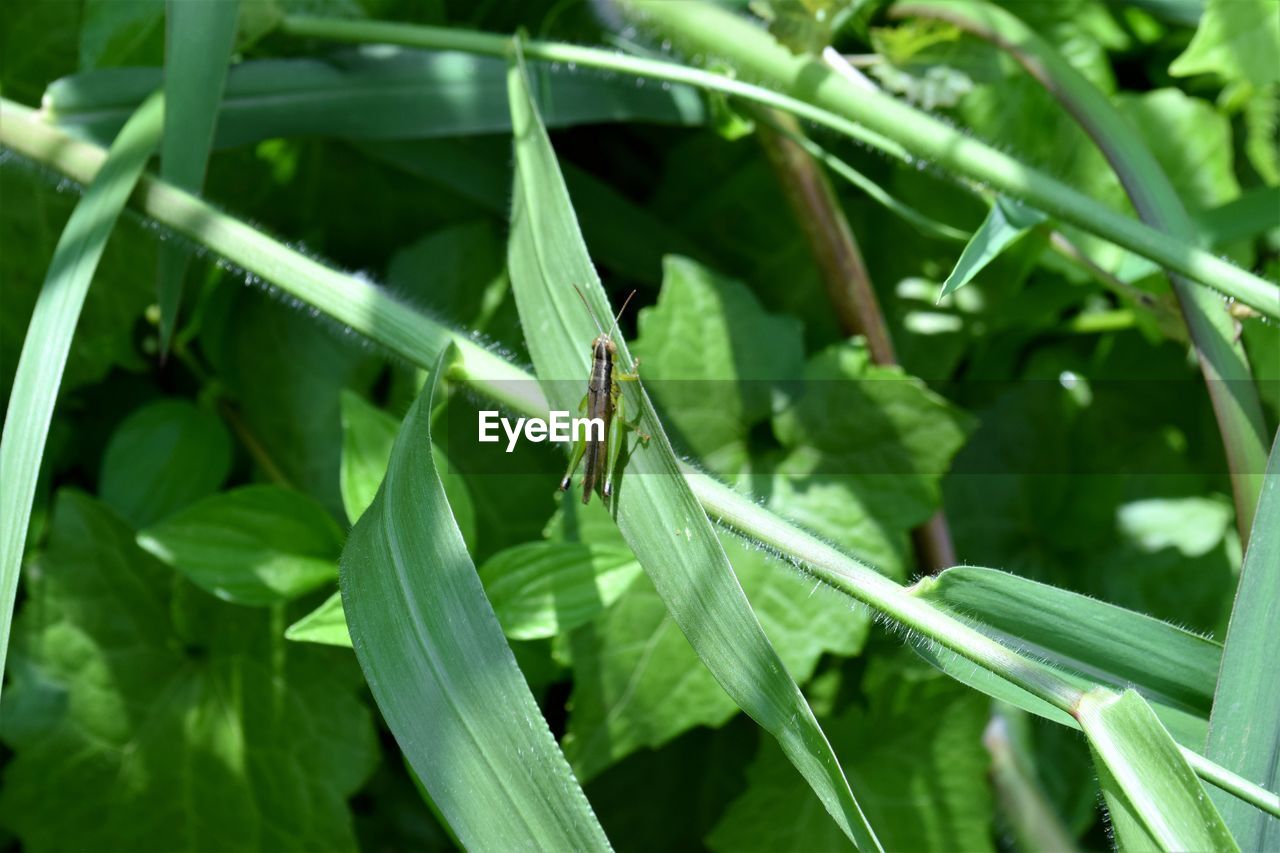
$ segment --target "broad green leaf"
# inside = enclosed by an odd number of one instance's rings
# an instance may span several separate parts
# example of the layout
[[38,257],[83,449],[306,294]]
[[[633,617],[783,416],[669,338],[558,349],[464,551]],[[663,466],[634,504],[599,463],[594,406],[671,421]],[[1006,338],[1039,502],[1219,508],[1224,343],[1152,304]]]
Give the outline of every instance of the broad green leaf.
[[1128,800],[1128,809],[1163,850],[1240,850],[1201,783],[1171,737],[1142,697],[1130,689],[1119,695],[1106,689],[1086,692],[1075,714],[1094,752],[1096,762],[1108,772],[1100,778],[1109,803],[1119,795]]
[[[348,521],[354,524],[373,501],[384,477],[400,423],[353,392],[343,391],[341,395],[341,413],[343,437],[341,468],[339,477],[341,494]],[[443,451],[433,443],[433,454],[455,517],[469,548],[474,548],[476,533],[475,510],[466,484],[461,476],[451,471]]]
[[218,490],[229,474],[231,462],[231,440],[218,416],[183,399],[163,399],[148,404],[136,410],[113,432],[104,454],[99,482],[99,497],[136,529],[140,529]]
[[641,571],[629,550],[575,543],[532,542],[498,552],[480,567],[479,573],[488,597],[506,636],[518,640],[542,639],[565,633],[589,621],[613,604],[632,584]]
[[[164,90],[167,105],[165,134],[161,144],[159,173],[162,178],[197,195],[202,188],[230,56],[235,36],[239,0],[165,0],[165,57]],[[160,247],[158,274],[158,302],[160,310],[160,352],[166,353],[175,328],[189,256],[183,247],[167,244]]]
[[[1280,766],[1275,758],[1280,754],[1280,679],[1268,677],[1259,670],[1275,660],[1276,649],[1280,646],[1280,435],[1273,444],[1253,530],[1238,585],[1210,719],[1206,757],[1273,792],[1280,789]],[[1214,790],[1210,794],[1243,849],[1266,850],[1280,844],[1280,819],[1264,813],[1226,793]]]
[[1032,229],[1046,221],[1047,217],[1038,211],[1024,206],[1004,196],[997,196],[986,218],[965,247],[953,270],[944,282],[939,298],[946,296],[968,283],[994,259]]
[[[230,69],[216,123],[215,146],[228,147],[271,138],[311,135],[377,140],[441,137],[509,131],[510,118],[504,102],[505,64],[501,59],[448,51],[429,52],[385,47],[378,50],[347,50],[327,59],[263,59],[239,63]],[[629,78],[539,68],[539,102],[552,126],[562,127],[611,121],[628,121],[697,125],[706,119],[701,97],[690,87],[635,86]],[[111,134],[148,92],[161,85],[160,68],[133,68],[80,74],[55,81],[45,95],[54,121],[99,139]],[[109,6],[117,0],[100,0]]]
[[321,502],[337,518],[344,512],[339,483],[342,442],[340,395],[343,389],[366,390],[382,364],[351,339],[321,325],[304,312],[246,287],[228,287],[215,290],[201,326],[200,340],[204,353],[233,396],[239,417],[256,444],[255,461],[268,479],[297,487]]
[[15,630],[13,682],[4,698],[3,735],[12,752],[0,798],[0,820],[34,853],[72,849],[198,851],[243,849],[355,851],[356,843],[347,801],[378,763],[377,739],[357,669],[344,652],[286,642],[272,613],[222,603],[180,579],[134,543],[134,532],[99,503],[68,490],[58,497],[49,544],[26,578],[27,599]]
[[874,564],[890,576],[903,576],[908,530],[927,519],[940,504],[940,482],[971,424],[969,417],[899,368],[872,365],[864,345],[844,342],[813,355],[803,372],[803,382],[789,388],[790,405],[773,417],[774,432],[788,452],[772,471],[773,483],[758,483],[755,492],[767,497],[776,509]]
[[11,0],[6,3],[4,25],[0,30],[0,53],[5,59],[0,65],[0,91],[8,98],[28,104],[39,103],[42,90],[53,80],[75,71],[78,66],[78,43],[82,14],[82,4],[49,3],[44,0]]
[[1165,622],[1079,594],[1003,572],[968,566],[948,569],[937,576],[920,581],[913,589],[916,595],[961,615],[984,631],[1038,659],[1113,686],[1133,686],[1149,700],[1205,715],[1209,709],[1223,649],[1219,644]]
[[[861,813],[832,751],[799,689],[782,664],[751,609],[709,521],[684,481],[669,443],[642,388],[630,386],[624,396],[651,439],[647,447],[631,449],[624,458],[612,509],[622,532],[672,616],[704,662],[734,701],[775,737],[847,835],[869,849],[880,847]],[[508,265],[530,354],[552,406],[567,411],[576,410],[583,386],[549,380],[584,381],[588,373],[588,344],[595,334],[572,285],[580,285],[598,316],[612,314],[585,246],[547,134],[531,96],[522,57],[518,50],[508,78],[515,142],[516,174]],[[617,341],[620,363],[632,364],[625,342]]]
[[545,722],[487,600],[451,511],[430,453],[430,416],[446,353],[401,428],[382,489],[352,531],[342,557],[341,593],[356,653],[383,716],[430,797],[464,847],[471,849],[608,849],[608,843]]
[[1280,83],[1274,83],[1254,93],[1246,105],[1244,114],[1246,135],[1244,149],[1250,163],[1266,183],[1272,187],[1280,185],[1280,151],[1275,141],[1280,134]]
[[1275,0],[1207,0],[1204,14],[1191,44],[1170,66],[1169,71],[1174,77],[1206,73],[1215,74],[1225,82],[1244,80],[1259,88],[1280,80],[1280,64],[1276,60],[1280,53],[1280,3]]
[[1209,102],[1189,96],[1174,87],[1144,92],[1141,96],[1126,96],[1116,100],[1120,111],[1133,125],[1179,196],[1188,207],[1212,208],[1226,203],[1240,196],[1240,185],[1234,172],[1231,122]]
[[302,642],[307,642],[351,648],[352,644],[346,621],[340,593],[335,593],[320,606],[289,626],[284,635],[286,639]]
[[159,141],[163,119],[163,99],[158,95],[148,99],[120,133],[101,168],[63,230],[29,324],[8,404],[0,445],[0,549],[0,676],[3,672],[20,569],[37,482],[58,391],[77,321],[107,240],[146,163]]
[[322,507],[302,493],[274,486],[245,486],[204,499],[139,532],[138,543],[202,588],[224,600],[246,605],[267,605],[290,600],[332,582],[337,574],[336,559],[342,547],[342,531]]
[[[980,740],[988,715],[988,701],[950,681],[927,673],[892,670],[882,665],[880,683],[866,685],[868,708],[854,706],[825,724],[849,774],[857,795],[888,850],[993,850],[993,805],[987,776],[989,761]],[[847,843],[820,811],[820,804],[799,782],[774,744],[763,743],[747,775],[747,789],[732,803],[706,841],[713,850],[805,853],[848,849]]]
[[[81,69],[131,65],[160,65],[164,55],[164,18],[165,0],[85,0],[80,35],[80,65]],[[160,82],[156,79],[151,88],[159,88]]]
[[[695,726],[721,726],[740,710],[690,646],[651,582],[641,578],[601,617],[570,635],[568,647],[575,677],[565,751],[582,777],[589,778],[635,750],[660,746]],[[721,534],[721,543],[766,633],[789,673],[800,682],[808,681],[823,654],[846,656],[860,652],[871,621],[864,612],[849,609],[847,601],[811,580],[792,573],[766,553],[729,534]],[[823,815],[835,834],[841,829]]]
[[670,256],[664,261],[664,281],[657,305],[640,312],[634,350],[643,363],[643,375],[677,443],[712,470],[729,477],[745,464],[747,436],[752,426],[770,418],[780,383],[798,375],[803,367],[802,328],[794,319],[766,313],[751,292],[737,282],[720,276],[690,259]]

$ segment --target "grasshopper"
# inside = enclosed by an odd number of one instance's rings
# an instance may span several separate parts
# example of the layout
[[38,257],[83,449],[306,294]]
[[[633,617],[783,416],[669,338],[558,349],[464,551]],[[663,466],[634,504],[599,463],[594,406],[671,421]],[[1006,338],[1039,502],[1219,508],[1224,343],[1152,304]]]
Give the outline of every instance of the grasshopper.
[[[618,371],[615,361],[618,351],[613,339],[622,313],[635,293],[628,294],[608,334],[604,331],[581,290],[574,286],[599,332],[592,344],[592,362],[587,391],[579,408],[590,418],[599,418],[603,424],[602,438],[592,438],[590,429],[576,442],[568,467],[559,487],[563,491],[568,490],[577,467],[586,459],[582,484],[584,504],[588,504],[604,470],[601,492],[604,499],[612,498],[615,470],[622,446],[623,428],[637,431],[641,441],[647,443],[650,437],[638,431],[638,424],[626,421],[624,415],[624,402],[619,383],[639,380],[639,359],[634,362],[629,372]],[[613,429],[615,417],[619,428]]]

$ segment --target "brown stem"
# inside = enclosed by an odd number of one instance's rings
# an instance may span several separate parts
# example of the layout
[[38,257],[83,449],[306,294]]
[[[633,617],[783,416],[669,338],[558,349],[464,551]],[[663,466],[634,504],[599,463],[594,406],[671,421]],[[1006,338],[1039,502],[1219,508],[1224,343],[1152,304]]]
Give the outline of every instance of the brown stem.
[[[881,365],[897,365],[892,342],[860,250],[827,177],[809,153],[794,140],[804,133],[796,120],[788,114],[757,107],[757,133],[821,270],[828,294],[842,328],[847,335],[860,334],[866,339],[872,362]],[[955,552],[945,515],[940,508],[928,521],[911,531],[918,564],[932,574],[955,564]]]

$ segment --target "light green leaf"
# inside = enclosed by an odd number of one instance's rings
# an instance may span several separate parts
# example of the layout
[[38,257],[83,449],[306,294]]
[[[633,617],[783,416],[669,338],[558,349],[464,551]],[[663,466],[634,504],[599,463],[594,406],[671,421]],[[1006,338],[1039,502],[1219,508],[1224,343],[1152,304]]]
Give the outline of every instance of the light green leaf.
[[[165,0],[165,57],[164,90],[167,105],[165,132],[160,151],[160,177],[198,195],[202,187],[235,34],[239,0]],[[160,311],[160,352],[167,352],[176,323],[189,256],[184,248],[170,243],[160,247],[158,274],[158,300]]]
[[[1280,135],[1280,83],[1275,83],[1255,92],[1246,105],[1244,115],[1246,134],[1244,149],[1250,163],[1266,183],[1272,187],[1280,185],[1280,147],[1276,144]],[[1270,208],[1272,214],[1271,223],[1267,230],[1275,229],[1274,213],[1275,205]]]
[[944,283],[939,298],[945,297],[969,282],[998,256],[1029,231],[1047,220],[1044,214],[1020,204],[1004,196],[997,196],[986,218],[965,247],[953,270]]
[[1135,686],[1149,700],[1204,716],[1208,713],[1222,651],[1220,644],[1157,619],[1066,590],[995,570],[967,566],[948,569],[935,577],[922,580],[913,589],[915,594],[965,618],[981,630],[1035,658],[1110,686]]
[[159,141],[163,120],[163,101],[158,95],[147,100],[118,136],[99,172],[68,221],[59,240],[28,328],[9,401],[0,442],[0,514],[0,677],[3,671],[20,569],[37,482],[58,391],[81,309],[107,240],[146,163]]
[[337,575],[336,559],[342,546],[342,531],[321,506],[303,494],[274,486],[247,486],[209,497],[168,517],[137,535],[140,546],[179,570],[200,587],[225,600],[246,605],[267,605],[289,600],[330,583]]
[[[350,390],[341,394],[341,412],[343,439],[341,466],[339,477],[340,491],[348,519],[353,525],[372,502],[384,477],[400,423]],[[456,519],[469,548],[473,548],[476,534],[476,515],[466,483],[460,475],[451,471],[443,451],[433,443],[433,455]]]
[[747,434],[752,426],[770,418],[780,383],[799,374],[803,364],[802,328],[795,319],[766,313],[749,289],[686,258],[670,256],[665,259],[663,286],[656,306],[640,311],[634,350],[643,363],[643,377],[677,442],[712,470],[727,476],[737,472],[745,462]]
[[99,482],[99,497],[136,529],[140,529],[216,491],[228,476],[231,463],[231,443],[229,435],[216,415],[181,399],[165,399],[150,403],[136,410],[113,432],[104,454]]
[[[1280,679],[1262,673],[1280,646],[1280,436],[1274,442],[1231,616],[1210,721],[1206,757],[1273,792],[1280,790],[1280,766],[1276,759],[1280,752]],[[1214,790],[1211,797],[1244,850],[1268,850],[1280,844],[1280,818],[1268,815],[1226,793]]]
[[1230,121],[1209,102],[1189,96],[1176,88],[1164,88],[1133,96],[1120,97],[1116,102],[1124,116],[1134,125],[1176,192],[1188,207],[1210,208],[1224,204],[1240,196],[1240,187],[1233,168],[1233,141]]
[[3,706],[4,737],[13,750],[0,799],[0,819],[32,853],[72,850],[160,850],[199,853],[211,850],[356,851],[356,838],[347,801],[378,763],[378,742],[357,669],[343,652],[285,642],[271,612],[224,604],[174,576],[172,571],[136,546],[133,531],[100,504],[81,494],[63,491],[58,497],[49,544],[26,578],[27,599],[15,631],[13,681]]
[[1244,79],[1259,89],[1280,79],[1280,3],[1275,0],[1208,0],[1198,29],[1190,45],[1170,66],[1169,71],[1174,77],[1205,73],[1216,74],[1225,82]]
[[340,592],[336,592],[317,608],[289,626],[284,635],[289,640],[350,648],[352,644],[346,621]]
[[[701,658],[734,701],[776,738],[845,832],[869,850],[879,846],[853,798],[843,774],[799,688],[787,672],[752,611],[708,519],[684,481],[666,435],[641,387],[630,387],[624,392],[627,405],[653,440],[626,453],[612,509],[622,533],[675,619]],[[586,249],[549,140],[530,93],[519,45],[508,79],[517,160],[508,266],[530,354],[552,406],[567,411],[576,410],[582,388],[549,379],[584,381],[589,369],[587,344],[595,334],[572,285],[579,285],[598,316],[612,314]],[[624,341],[618,340],[619,363],[628,367],[632,362]]]
[[[699,659],[651,583],[642,578],[597,620],[568,638],[575,679],[565,751],[583,779],[591,777],[637,749],[658,747],[694,726],[721,726],[738,712],[738,708]],[[849,609],[848,602],[821,585],[790,572],[764,552],[730,534],[719,537],[764,630],[789,673],[800,682],[808,680],[823,654],[852,655],[861,650],[870,624],[867,613]],[[823,815],[832,832],[841,835],[839,827]]]
[[769,31],[783,44],[796,53],[819,53],[831,43],[835,35],[848,19],[867,0],[753,0],[750,7],[768,22]]
[[540,712],[486,598],[429,453],[433,400],[447,352],[401,428],[382,488],[351,533],[342,558],[342,597],[357,656],[382,714],[438,810],[465,849],[607,849],[609,845]]
[[642,571],[628,549],[593,546],[577,543],[532,542],[504,550],[494,555],[480,567],[479,573],[490,601],[507,637],[518,640],[542,639],[565,633],[589,621],[613,604],[627,589]]
[[[980,743],[990,704],[980,696],[944,678],[880,666],[881,682],[864,691],[870,696],[867,710],[854,706],[826,724],[834,746],[849,771],[856,793],[888,850],[992,850],[993,805],[987,776],[989,760]],[[730,806],[706,841],[713,850],[773,853],[847,850],[848,845],[822,813],[812,793],[802,787],[774,744],[763,743],[747,775],[747,789]]]
[[1084,695],[1075,714],[1093,749],[1096,763],[1108,772],[1100,776],[1109,804],[1122,795],[1127,801],[1127,809],[1164,850],[1239,850],[1201,783],[1175,743],[1142,697],[1130,689],[1119,695],[1107,690],[1094,690]]

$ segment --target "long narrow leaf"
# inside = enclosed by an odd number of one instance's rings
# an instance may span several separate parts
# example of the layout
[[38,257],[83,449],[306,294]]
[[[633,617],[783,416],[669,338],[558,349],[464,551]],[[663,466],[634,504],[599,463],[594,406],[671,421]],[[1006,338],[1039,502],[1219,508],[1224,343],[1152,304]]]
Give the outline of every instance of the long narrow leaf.
[[1104,685],[1133,686],[1149,700],[1207,716],[1223,648],[1218,643],[1155,618],[1073,592],[1000,571],[975,567],[956,567],[919,582],[914,593],[962,615],[986,632],[1040,659],[1091,678]]
[[[205,0],[198,2],[166,0],[166,63],[164,73],[165,100],[168,105],[160,156],[160,177],[190,191],[198,192],[202,187],[228,64],[236,30],[238,0]],[[167,243],[158,248],[158,299],[160,311],[160,352],[166,352],[174,330],[181,297],[182,284],[190,256],[182,247]]]
[[74,333],[89,286],[115,224],[161,136],[164,107],[159,93],[146,100],[117,136],[101,168],[63,229],[30,322],[15,376],[0,444],[0,575],[0,676],[5,662],[20,569],[37,480],[59,388]]
[[[1261,496],[1232,611],[1210,721],[1206,757],[1274,792],[1280,791],[1280,680],[1274,663],[1280,644],[1280,435],[1272,447]],[[1245,849],[1266,850],[1280,848],[1280,819],[1252,808],[1230,796],[1214,790],[1213,797],[1229,827]]]
[[1032,208],[1024,207],[1003,196],[997,196],[985,220],[966,245],[953,270],[944,283],[939,298],[946,296],[968,283],[1006,249],[1033,228],[1047,220],[1046,216]]
[[1135,816],[1160,846],[1167,850],[1224,851],[1239,849],[1195,774],[1150,708],[1138,694],[1130,690],[1120,695],[1100,689],[1085,695],[1076,714],[1098,761],[1108,771],[1101,776],[1109,802],[1118,796],[1127,799],[1126,812]]
[[[217,120],[216,146],[225,147],[276,137],[312,135],[357,139],[406,139],[503,132],[511,129],[505,94],[505,60],[450,51],[432,52],[383,48],[377,52],[345,51],[329,59],[250,60],[230,69]],[[608,121],[636,121],[677,124],[701,124],[706,117],[699,93],[686,86],[637,88],[631,80],[584,72],[554,72],[543,68],[537,98],[552,127]],[[129,110],[161,82],[157,68],[127,68],[86,72],[54,81],[45,93],[44,106],[53,121],[95,139],[108,138],[128,115]]]
[[431,453],[430,416],[433,398],[448,354],[446,349],[432,372],[431,379],[402,425],[381,490],[351,533],[341,561],[342,601],[355,651],[377,704],[407,758],[449,826],[468,850],[605,850],[610,846],[524,679],[485,594],[447,500]]
[[[612,508],[624,536],[695,651],[731,697],[774,736],[848,837],[864,849],[880,849],[828,742],[797,685],[787,673],[750,606],[707,517],[683,479],[674,454],[642,389],[630,388],[625,395],[631,412],[638,412],[652,441],[630,454]],[[584,244],[551,145],[531,97],[522,57],[518,55],[508,77],[516,154],[516,179],[509,264],[516,299],[530,352],[550,402],[558,409],[575,410],[583,386],[546,380],[577,379],[584,384],[590,367],[586,355],[595,330],[573,287],[583,287],[598,316],[608,315],[607,302]],[[623,365],[632,363],[624,342],[617,342]]]

